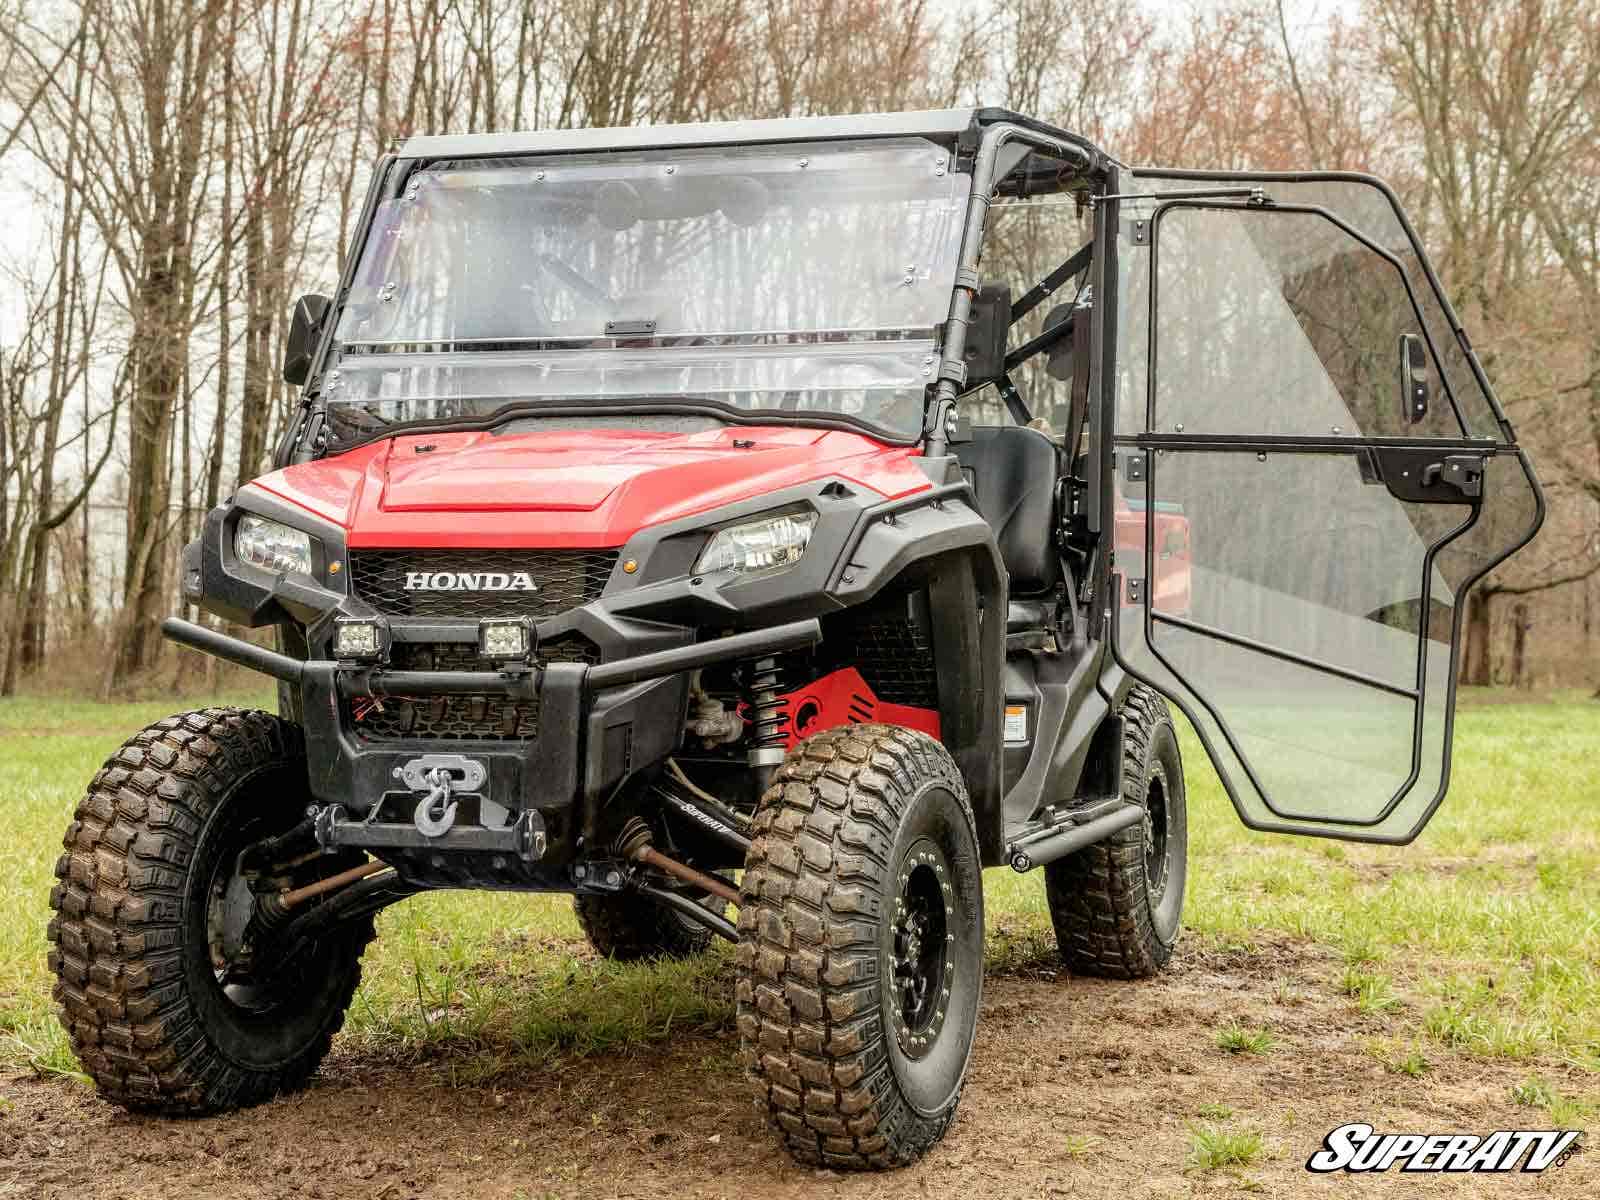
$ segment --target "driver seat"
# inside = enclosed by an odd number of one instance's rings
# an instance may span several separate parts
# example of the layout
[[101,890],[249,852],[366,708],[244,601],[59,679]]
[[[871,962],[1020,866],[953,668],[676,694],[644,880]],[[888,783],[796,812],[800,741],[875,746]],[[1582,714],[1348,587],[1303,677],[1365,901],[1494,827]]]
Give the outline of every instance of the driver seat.
[[1037,629],[1049,625],[1052,593],[1062,577],[1060,557],[1057,550],[1055,509],[1060,452],[1052,440],[1037,430],[1014,426],[973,426],[972,440],[953,447],[964,476],[973,488],[981,514],[992,528],[1009,578],[1008,630]]

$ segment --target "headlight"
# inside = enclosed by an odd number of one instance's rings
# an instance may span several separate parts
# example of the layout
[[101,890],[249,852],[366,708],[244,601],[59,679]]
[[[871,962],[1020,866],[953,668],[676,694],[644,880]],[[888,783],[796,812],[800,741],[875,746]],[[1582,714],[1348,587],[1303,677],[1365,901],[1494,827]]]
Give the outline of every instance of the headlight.
[[235,552],[240,560],[252,566],[274,572],[290,571],[310,576],[313,569],[310,535],[280,523],[251,515],[243,515],[238,523],[235,538]]
[[770,517],[721,530],[714,535],[694,566],[696,574],[730,570],[744,575],[783,569],[799,561],[811,537],[817,518],[813,512],[796,512]]

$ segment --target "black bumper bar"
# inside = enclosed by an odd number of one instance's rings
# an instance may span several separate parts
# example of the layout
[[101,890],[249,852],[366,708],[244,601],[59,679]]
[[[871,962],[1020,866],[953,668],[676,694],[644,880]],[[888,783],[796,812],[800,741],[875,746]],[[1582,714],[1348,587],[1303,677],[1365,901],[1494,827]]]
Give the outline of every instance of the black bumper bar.
[[[820,622],[812,618],[669,649],[651,652],[586,668],[585,681],[590,690],[625,686],[715,664],[816,645],[821,639]],[[372,696],[464,694],[499,694],[514,698],[532,698],[538,687],[535,671],[393,671],[375,667],[338,670],[339,691],[346,696]],[[163,635],[171,640],[291,684],[301,684],[308,666],[331,668],[333,663],[310,664],[179,618],[167,618],[161,625]]]

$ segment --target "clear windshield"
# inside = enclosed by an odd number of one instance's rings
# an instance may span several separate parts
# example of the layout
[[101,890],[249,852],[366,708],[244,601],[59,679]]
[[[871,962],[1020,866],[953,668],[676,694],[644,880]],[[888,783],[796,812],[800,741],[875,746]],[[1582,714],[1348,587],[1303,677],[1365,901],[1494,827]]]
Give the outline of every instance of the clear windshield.
[[335,436],[346,440],[392,424],[484,417],[521,400],[690,400],[737,410],[846,417],[906,437],[920,426],[924,392],[935,376],[936,330],[948,313],[970,177],[950,171],[946,150],[919,138],[876,141],[438,162],[411,174],[402,195],[379,206],[339,322],[323,392]]

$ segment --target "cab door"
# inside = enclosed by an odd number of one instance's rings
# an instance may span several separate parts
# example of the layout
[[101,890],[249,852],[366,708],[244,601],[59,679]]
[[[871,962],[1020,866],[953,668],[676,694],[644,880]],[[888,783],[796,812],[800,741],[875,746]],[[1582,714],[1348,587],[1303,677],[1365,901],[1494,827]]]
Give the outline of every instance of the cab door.
[[1544,511],[1537,481],[1393,194],[1374,179],[1349,175],[1219,175],[1142,171],[1125,178],[1117,202],[1117,414],[1113,440],[1118,494],[1116,654],[1123,667],[1167,695],[1194,724],[1242,820],[1254,828],[1366,841],[1409,842],[1437,810],[1448,784],[1458,658],[1468,589],[1536,532]]

